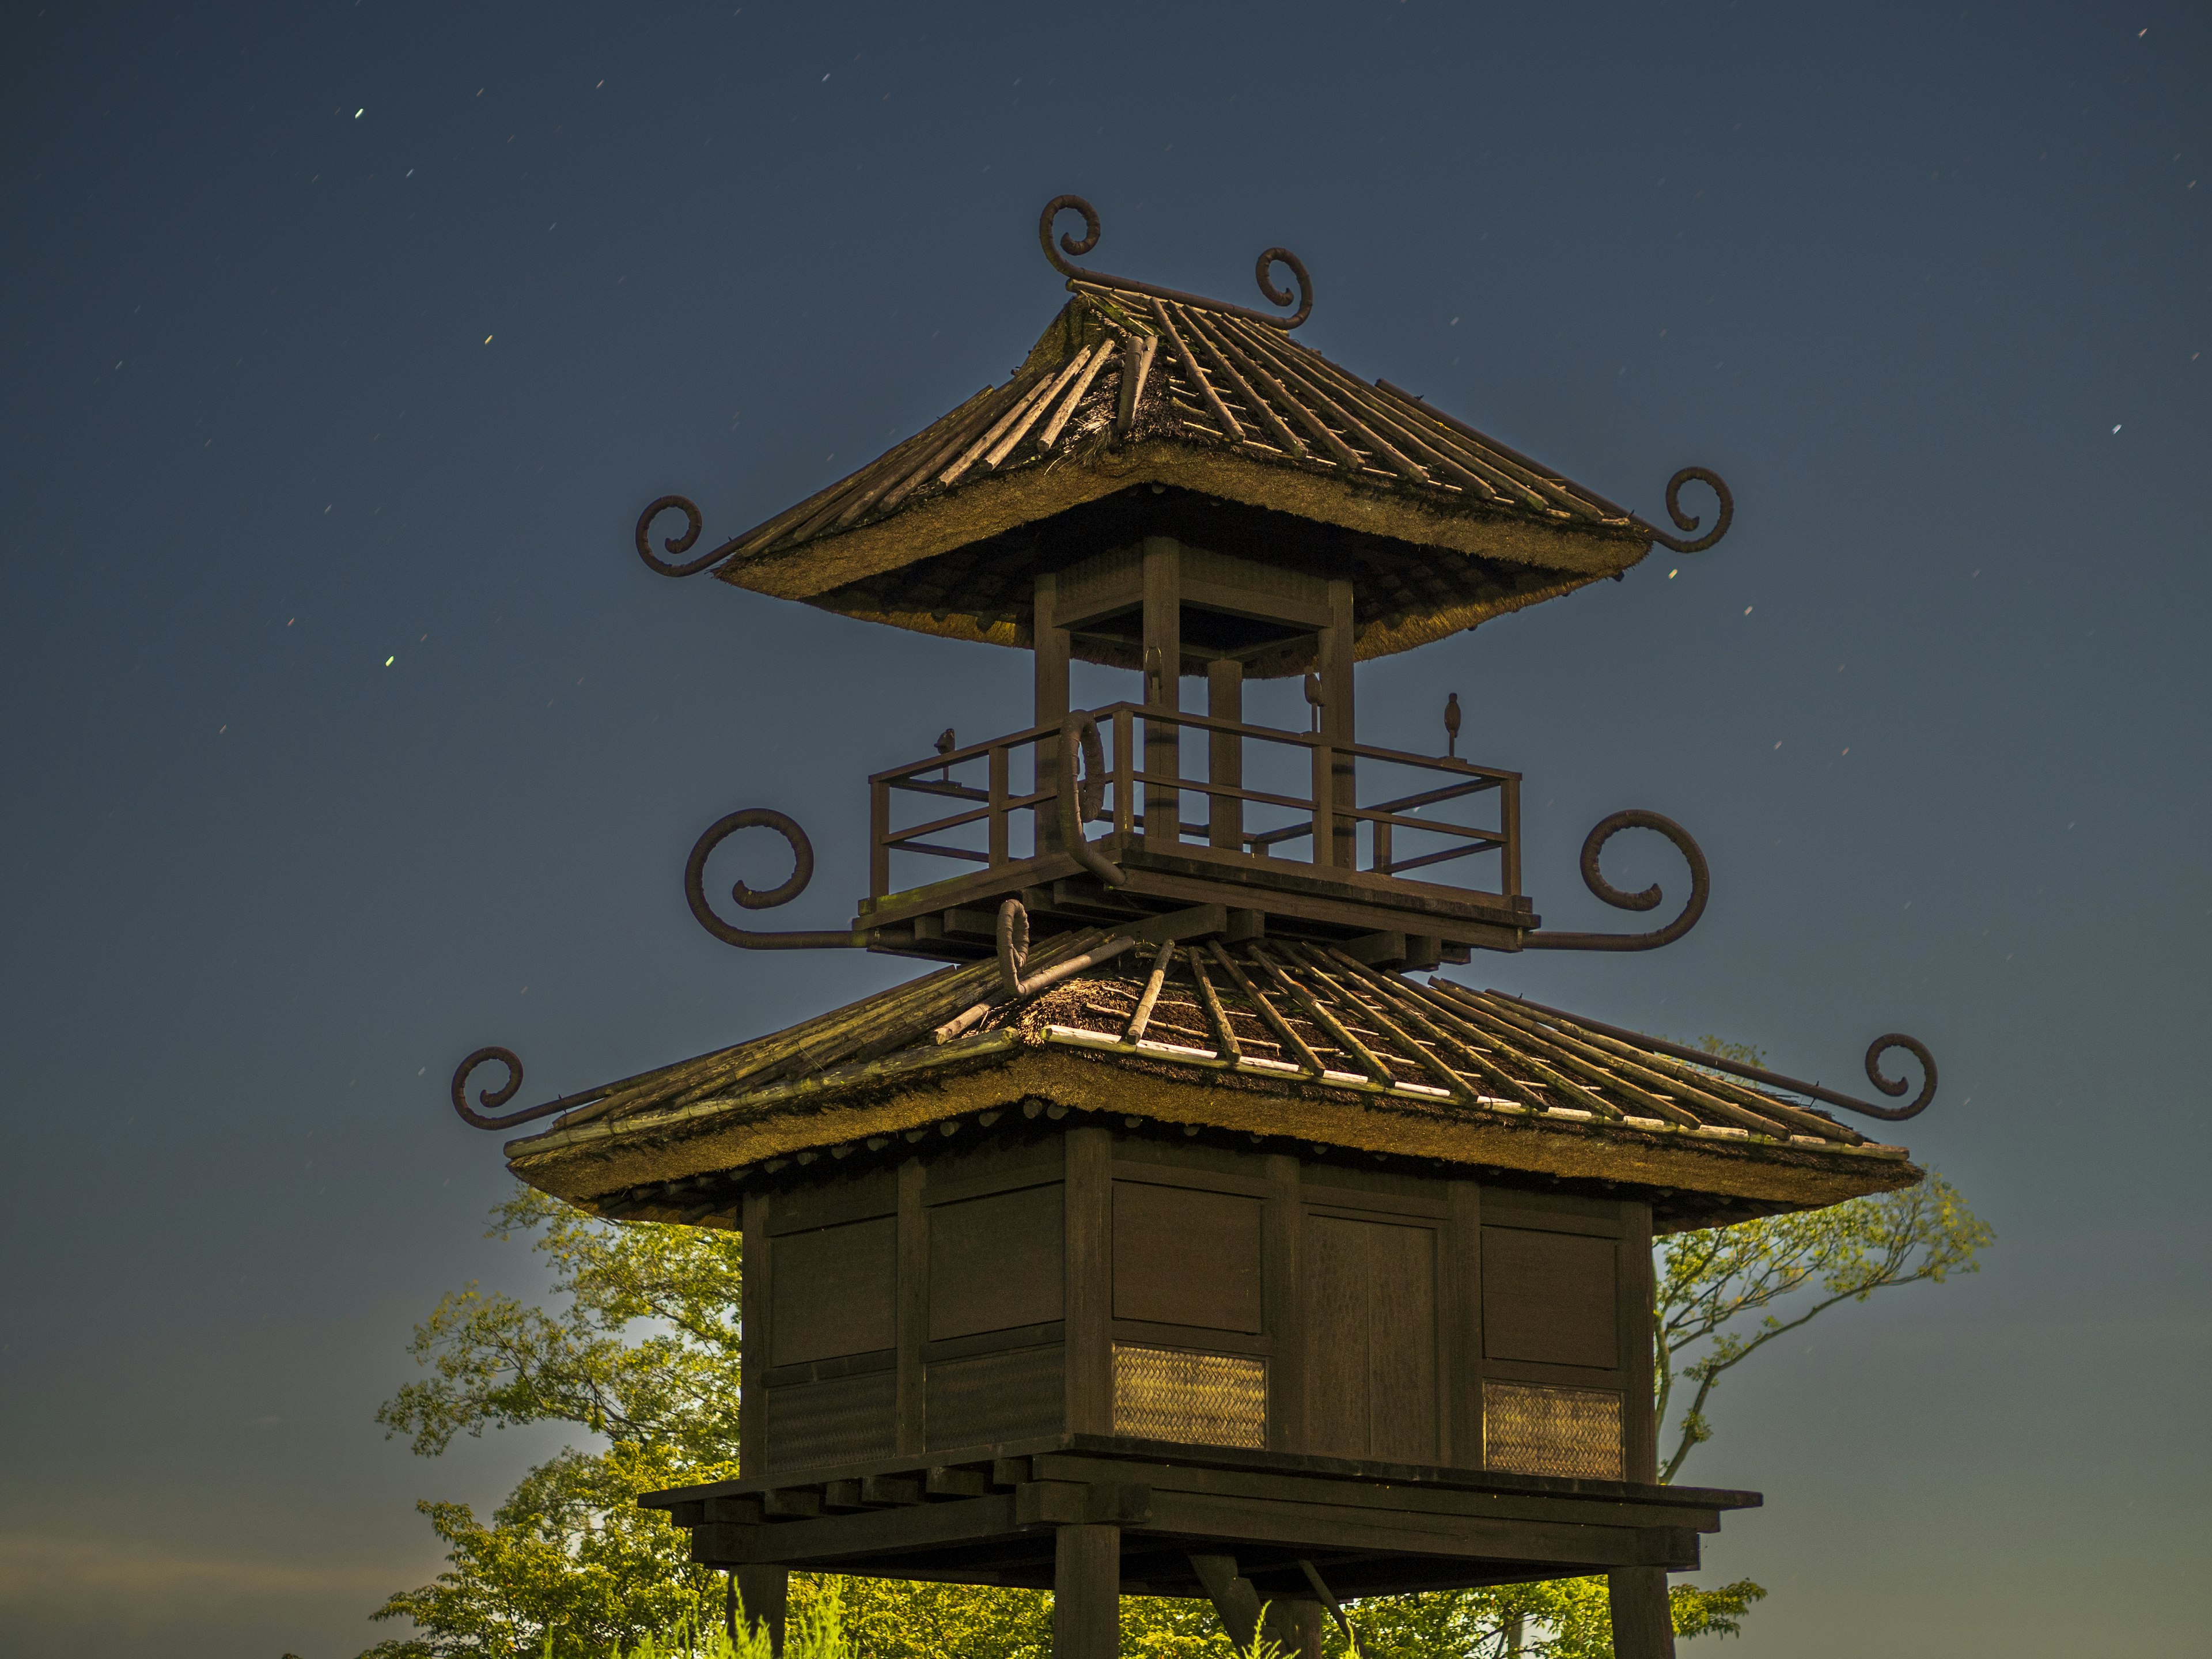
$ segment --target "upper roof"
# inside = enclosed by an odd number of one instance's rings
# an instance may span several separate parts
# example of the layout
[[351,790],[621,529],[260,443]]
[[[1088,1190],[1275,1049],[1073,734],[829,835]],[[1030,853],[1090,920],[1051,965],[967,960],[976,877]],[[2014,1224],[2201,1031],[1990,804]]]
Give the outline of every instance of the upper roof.
[[627,1080],[569,1111],[550,1131],[507,1143],[511,1167],[525,1182],[605,1214],[696,1222],[732,1212],[740,1192],[795,1164],[890,1154],[933,1132],[987,1131],[1014,1107],[1010,1130],[1046,1113],[1102,1112],[1121,1127],[1281,1142],[1307,1154],[1382,1158],[1650,1192],[1662,1230],[1823,1205],[1919,1180],[1903,1148],[1879,1145],[1807,1104],[1504,994],[1378,971],[1336,950],[1281,944],[1146,945],[1090,930],[1038,945],[1021,990],[1007,990],[998,962],[945,969],[776,1034]]
[[[1008,382],[985,389],[881,457],[685,568],[720,561],[723,579],[750,589],[938,635],[1029,646],[1034,574],[1154,534],[1172,535],[1191,545],[1352,579],[1359,659],[1401,651],[1628,568],[1665,536],[1639,517],[1387,382],[1364,380],[1289,337],[1285,319],[1072,267],[1053,252],[1047,209],[1047,251],[1074,295]],[[651,546],[641,520],[639,550],[663,569]]]

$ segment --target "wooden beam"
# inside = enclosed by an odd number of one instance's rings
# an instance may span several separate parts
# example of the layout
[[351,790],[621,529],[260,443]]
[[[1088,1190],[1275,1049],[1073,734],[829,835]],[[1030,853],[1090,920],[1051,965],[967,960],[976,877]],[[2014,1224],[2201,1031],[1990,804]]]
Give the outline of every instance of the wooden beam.
[[1113,1525],[1066,1525],[1054,1533],[1054,1589],[1052,1659],[1118,1659],[1121,1530]]
[[769,1200],[765,1194],[755,1192],[743,1197],[741,1211],[742,1245],[740,1273],[741,1336],[739,1414],[740,1466],[749,1468],[761,1468],[766,1461],[763,1441],[765,1407],[765,1376],[769,1360],[771,1244],[768,1228]]

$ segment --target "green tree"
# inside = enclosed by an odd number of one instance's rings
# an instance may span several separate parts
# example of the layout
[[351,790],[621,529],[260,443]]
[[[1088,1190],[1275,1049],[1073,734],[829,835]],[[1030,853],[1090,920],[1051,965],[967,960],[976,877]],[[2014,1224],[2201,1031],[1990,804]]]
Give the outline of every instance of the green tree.
[[[550,1641],[563,1659],[611,1659],[720,1618],[721,1578],[689,1562],[687,1536],[634,1501],[642,1492],[736,1473],[740,1241],[727,1231],[598,1222],[526,1188],[495,1212],[493,1237],[529,1237],[552,1267],[556,1305],[541,1308],[470,1287],[447,1296],[416,1330],[410,1349],[426,1373],[386,1401],[378,1419],[424,1456],[440,1455],[459,1435],[539,1422],[562,1422],[602,1439],[601,1450],[568,1449],[528,1474],[486,1524],[464,1504],[421,1504],[449,1555],[434,1583],[393,1595],[373,1618],[411,1622],[414,1634],[380,1643],[364,1659],[541,1659]],[[1655,1342],[1662,1417],[1689,1386],[1663,1480],[1711,1432],[1706,1413],[1719,1378],[1769,1341],[1836,1305],[1890,1287],[1969,1271],[1990,1235],[1948,1184],[1933,1176],[1923,1187],[1813,1212],[1674,1236],[1660,1245]],[[1032,1592],[802,1576],[793,1584],[793,1617],[835,1623],[854,1659],[1041,1659],[1049,1649],[1049,1598]],[[1370,1658],[1611,1659],[1610,1627],[1602,1578],[1366,1601],[1352,1610]],[[1124,1651],[1134,1659],[1228,1659],[1230,1646],[1204,1603],[1135,1597],[1124,1603]],[[1747,1581],[1710,1589],[1679,1585],[1671,1590],[1679,1635],[1732,1634],[1764,1590]]]

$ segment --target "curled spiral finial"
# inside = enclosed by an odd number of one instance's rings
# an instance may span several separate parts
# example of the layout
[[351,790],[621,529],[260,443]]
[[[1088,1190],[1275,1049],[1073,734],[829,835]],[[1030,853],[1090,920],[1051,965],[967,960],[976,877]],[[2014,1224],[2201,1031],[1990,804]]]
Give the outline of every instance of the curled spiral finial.
[[[1063,722],[1059,746],[1058,821],[1062,848],[1094,877],[1109,886],[1123,886],[1128,879],[1123,871],[1088,841],[1085,826],[1097,817],[1102,805],[1105,771],[1103,744],[1095,718],[1085,711],[1072,714]],[[1085,774],[1079,781],[1076,769],[1079,754]]]
[[687,902],[702,927],[725,943],[747,949],[791,949],[865,946],[870,941],[865,933],[826,931],[769,933],[738,928],[722,921],[710,906],[704,890],[704,870],[709,856],[722,842],[742,830],[756,827],[770,829],[783,837],[793,854],[793,874],[780,885],[764,891],[754,890],[740,880],[732,886],[732,896],[743,908],[761,909],[778,907],[797,898],[811,881],[815,862],[811,842],[802,829],[790,816],[771,809],[746,809],[719,818],[695,843],[685,866],[684,884]]
[[[1080,196],[1067,194],[1054,198],[1044,208],[1039,224],[1040,242],[1049,264],[1063,276],[1091,284],[1139,293],[1237,315],[1286,331],[1298,327],[1310,317],[1312,303],[1311,279],[1299,258],[1284,247],[1271,247],[1258,257],[1256,276],[1261,293],[1275,307],[1288,307],[1293,304],[1293,293],[1276,286],[1271,272],[1278,263],[1288,268],[1297,283],[1297,308],[1289,317],[1215,301],[1135,279],[1119,276],[1069,264],[1068,256],[1086,256],[1097,245],[1102,231],[1099,216],[1091,204]],[[1082,215],[1085,234],[1079,240],[1062,232],[1055,240],[1054,228],[1059,214],[1070,210]]]
[[649,532],[653,520],[665,510],[679,510],[685,515],[689,526],[682,536],[665,538],[662,545],[668,553],[681,556],[696,542],[704,523],[697,506],[685,497],[671,494],[656,499],[643,510],[635,526],[635,547],[640,556],[648,567],[664,576],[680,578],[698,574],[726,560],[733,552],[740,538],[732,538],[694,560],[673,563],[657,556],[652,550]]
[[1584,884],[1601,902],[1618,908],[1647,912],[1661,904],[1664,894],[1657,883],[1633,894],[1617,889],[1604,876],[1600,863],[1603,847],[1620,830],[1634,828],[1650,829],[1673,842],[1689,865],[1692,890],[1681,913],[1668,926],[1649,933],[1632,934],[1536,932],[1524,937],[1523,948],[1631,951],[1659,948],[1685,935],[1701,918],[1710,895],[1710,868],[1699,846],[1680,824],[1662,815],[1638,808],[1613,812],[1594,827],[1583,842],[1580,863]]
[[1009,897],[1001,903],[996,921],[995,944],[1001,984],[1010,994],[1021,994],[1023,988],[1022,975],[1030,948],[1030,929],[1025,906],[1018,898]]
[[1278,246],[1267,250],[1259,256],[1255,268],[1257,284],[1263,295],[1274,306],[1288,307],[1294,298],[1289,291],[1277,288],[1272,280],[1272,267],[1278,263],[1286,265],[1297,283],[1298,307],[1290,318],[1271,319],[1285,331],[1297,328],[1310,316],[1312,302],[1310,278],[1302,261],[1288,249]]
[[1676,526],[1686,532],[1697,530],[1702,521],[1698,515],[1685,514],[1680,506],[1680,489],[1686,483],[1696,481],[1707,484],[1717,495],[1718,509],[1714,526],[1705,534],[1693,540],[1686,540],[1665,532],[1638,517],[1632,521],[1660,544],[1679,553],[1697,553],[1715,545],[1727,532],[1732,523],[1734,507],[1732,492],[1717,472],[1699,465],[1683,468],[1670,478],[1665,490],[1666,510]]
[[[1060,257],[1060,252],[1075,258],[1088,254],[1096,246],[1102,230],[1097,210],[1085,198],[1070,193],[1054,198],[1044,209],[1040,223],[1040,239],[1048,260],[1056,270],[1073,277],[1087,275]],[[1063,234],[1059,239],[1059,252],[1054,249],[1054,225],[1060,212],[1069,208],[1080,213],[1085,222],[1086,234],[1079,242]]]
[[1904,1095],[1910,1085],[1905,1079],[1893,1079],[1885,1075],[1880,1066],[1881,1057],[1891,1049],[1902,1049],[1917,1059],[1923,1069],[1923,1084],[1912,1103],[1902,1108],[1887,1109],[1864,1103],[1850,1102],[1850,1109],[1887,1121],[1902,1121],[1917,1115],[1930,1103],[1937,1088],[1938,1071],[1930,1050],[1917,1039],[1902,1033],[1888,1033],[1875,1040],[1867,1051],[1864,1070],[1875,1088],[1892,1097]]
[[452,1078],[451,1099],[457,1114],[465,1121],[479,1129],[499,1130],[550,1115],[604,1095],[605,1090],[586,1091],[503,1115],[493,1115],[474,1110],[468,1103],[466,1086],[471,1073],[484,1064],[496,1060],[505,1067],[507,1079],[501,1089],[479,1091],[478,1104],[495,1110],[514,1097],[523,1082],[523,1065],[513,1050],[495,1045],[478,1048],[463,1060]]

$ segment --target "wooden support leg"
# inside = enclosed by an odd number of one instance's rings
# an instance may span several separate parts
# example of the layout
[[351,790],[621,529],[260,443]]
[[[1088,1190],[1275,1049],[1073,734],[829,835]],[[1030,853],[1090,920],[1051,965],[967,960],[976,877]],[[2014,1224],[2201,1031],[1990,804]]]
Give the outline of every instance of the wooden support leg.
[[739,1614],[750,1629],[765,1622],[773,1653],[780,1657],[784,1650],[788,1596],[788,1569],[774,1565],[746,1565],[736,1569],[736,1584],[740,1603]]
[[1285,1659],[1322,1659],[1323,1627],[1326,1613],[1321,1603],[1311,1599],[1270,1602],[1267,1607],[1264,1624],[1264,1635],[1277,1646]]
[[1052,1659],[1118,1659],[1121,1528],[1110,1524],[1060,1525],[1055,1534],[1055,1566]]
[[1615,1659],[1674,1659],[1675,1649],[1665,1571],[1656,1567],[1631,1567],[1614,1570],[1607,1576]]

